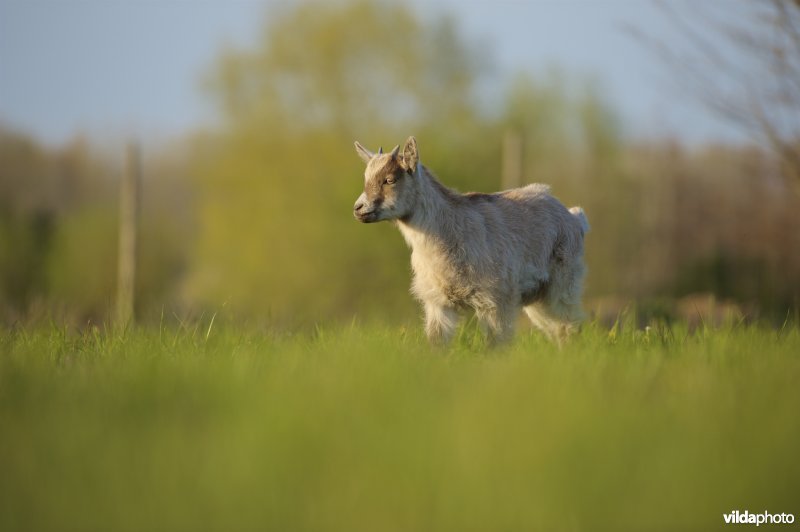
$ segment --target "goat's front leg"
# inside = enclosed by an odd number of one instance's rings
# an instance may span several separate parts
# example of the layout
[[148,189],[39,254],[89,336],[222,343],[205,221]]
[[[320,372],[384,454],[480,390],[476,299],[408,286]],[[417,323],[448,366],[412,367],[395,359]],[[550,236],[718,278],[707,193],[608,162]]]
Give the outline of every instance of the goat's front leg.
[[477,315],[481,329],[488,337],[491,344],[501,344],[509,340],[513,336],[514,328],[514,323],[517,309],[512,306],[502,306],[476,310]]
[[426,335],[432,343],[443,344],[447,343],[451,339],[458,324],[458,314],[454,308],[425,302]]

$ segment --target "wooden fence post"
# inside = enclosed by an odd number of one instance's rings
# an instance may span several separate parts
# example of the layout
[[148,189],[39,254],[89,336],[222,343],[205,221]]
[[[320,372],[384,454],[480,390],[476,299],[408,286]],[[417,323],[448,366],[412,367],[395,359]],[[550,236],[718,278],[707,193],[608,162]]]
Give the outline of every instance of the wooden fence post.
[[522,136],[517,132],[512,130],[508,130],[503,137],[502,160],[502,175],[501,180],[502,189],[504,190],[518,187],[522,185],[523,160],[522,145]]
[[137,142],[130,142],[126,150],[125,165],[120,188],[120,216],[118,262],[118,276],[116,310],[116,324],[121,327],[125,327],[134,322],[135,285],[137,254],[137,235],[139,212],[141,177],[141,169],[140,150]]

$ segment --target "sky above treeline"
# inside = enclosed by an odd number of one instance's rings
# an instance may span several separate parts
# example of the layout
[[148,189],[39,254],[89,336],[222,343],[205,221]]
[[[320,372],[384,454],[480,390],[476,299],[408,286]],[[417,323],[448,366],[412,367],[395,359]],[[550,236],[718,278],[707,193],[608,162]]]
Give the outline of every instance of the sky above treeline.
[[[265,20],[276,7],[288,3],[250,0],[0,0],[0,124],[26,132],[49,144],[61,144],[78,132],[91,136],[176,136],[214,121],[214,107],[200,88],[203,76],[224,46],[253,47]],[[564,0],[508,1],[413,0],[409,2],[422,18],[448,13],[456,19],[468,40],[487,49],[493,73],[480,83],[480,96],[487,105],[499,96],[509,78],[522,70],[534,77],[546,77],[556,71],[566,79],[595,86],[620,117],[624,134],[633,137],[674,137],[689,142],[744,140],[744,133],[706,110],[673,80],[674,72],[632,33],[656,37],[665,47],[677,49],[686,45],[676,27],[676,18],[697,16],[697,2],[670,2],[668,15],[663,6],[643,0]],[[706,10],[722,8],[736,16],[736,3],[717,0],[702,4]]]

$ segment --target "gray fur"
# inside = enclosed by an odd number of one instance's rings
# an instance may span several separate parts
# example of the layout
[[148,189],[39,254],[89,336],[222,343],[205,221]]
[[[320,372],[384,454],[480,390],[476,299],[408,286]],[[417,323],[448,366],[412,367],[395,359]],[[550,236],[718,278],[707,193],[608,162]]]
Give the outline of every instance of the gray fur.
[[357,152],[367,162],[364,191],[354,205],[354,214],[361,222],[394,221],[412,250],[411,262],[414,273],[412,292],[424,307],[427,335],[433,341],[448,341],[458,324],[458,310],[469,309],[475,312],[482,326],[495,341],[502,341],[511,337],[518,310],[522,307],[535,326],[558,343],[574,330],[583,318],[580,302],[585,269],[583,259],[584,237],[589,228],[585,213],[578,207],[567,209],[549,193],[549,186],[535,184],[492,194],[460,194],[444,186],[420,163],[416,140],[411,136],[401,149],[395,148],[390,154],[372,154],[356,141]]

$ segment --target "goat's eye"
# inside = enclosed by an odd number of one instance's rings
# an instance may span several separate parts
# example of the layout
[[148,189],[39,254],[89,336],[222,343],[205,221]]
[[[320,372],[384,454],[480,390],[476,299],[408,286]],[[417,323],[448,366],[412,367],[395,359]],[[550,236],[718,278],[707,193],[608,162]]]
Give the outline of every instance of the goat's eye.
[[391,177],[387,177],[384,182],[386,184],[393,184],[397,181],[396,180],[394,176],[389,176]]

